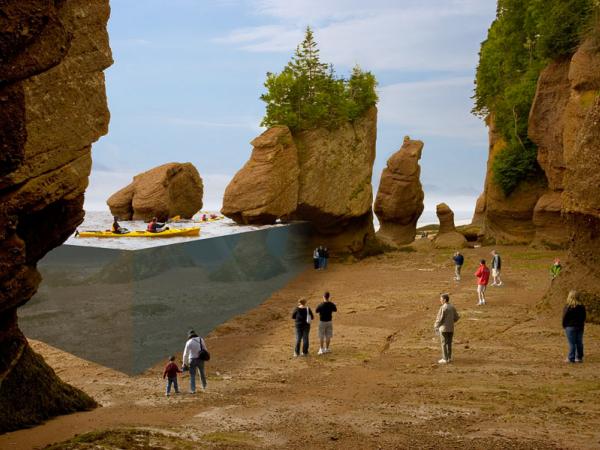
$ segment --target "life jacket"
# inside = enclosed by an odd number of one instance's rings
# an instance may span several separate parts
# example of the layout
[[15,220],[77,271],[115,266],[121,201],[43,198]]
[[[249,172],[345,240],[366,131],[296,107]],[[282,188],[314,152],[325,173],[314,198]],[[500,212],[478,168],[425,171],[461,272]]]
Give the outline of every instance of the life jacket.
[[155,232],[156,228],[156,224],[154,222],[150,222],[147,227],[147,231],[151,232]]

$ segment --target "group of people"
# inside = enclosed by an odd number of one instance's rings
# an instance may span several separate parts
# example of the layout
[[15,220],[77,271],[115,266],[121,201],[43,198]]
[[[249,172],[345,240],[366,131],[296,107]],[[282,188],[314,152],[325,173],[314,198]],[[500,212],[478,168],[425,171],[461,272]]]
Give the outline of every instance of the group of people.
[[[166,223],[159,223],[157,217],[153,217],[151,221],[147,224],[147,232],[157,233],[170,229],[166,225]],[[120,219],[116,216],[114,216],[114,220],[111,229],[112,233],[119,234],[126,234],[131,231],[121,226],[118,221]]]
[[[177,375],[189,370],[190,384],[190,393],[196,393],[196,374],[199,373],[202,389],[205,390],[207,385],[205,369],[205,364],[210,358],[205,341],[190,329],[184,350],[181,370],[175,362],[175,357],[171,356],[163,372],[163,379],[166,379],[166,395],[169,396],[172,388],[179,394]],[[586,310],[579,293],[573,290],[569,292],[563,312],[562,322],[569,348],[566,361],[570,363],[583,363],[583,336],[586,317]],[[434,330],[440,337],[442,357],[437,363],[444,364],[452,363],[452,346],[455,324],[461,318],[455,306],[450,301],[450,295],[445,293],[440,296],[440,305],[434,325]],[[291,314],[295,324],[295,336],[294,357],[308,356],[311,324],[315,317],[305,298],[301,298]],[[314,312],[319,315],[318,336],[320,345],[318,355],[329,354],[331,341],[333,337],[333,313],[337,312],[337,305],[331,301],[330,292],[325,292],[321,301]],[[491,286],[503,286],[500,276],[502,265],[502,259],[497,251],[493,249],[491,269],[487,267],[485,259],[481,259],[475,275],[477,279],[478,305],[486,305],[485,294],[491,275],[492,279]],[[314,251],[315,269],[325,269],[327,265],[328,252],[326,247],[320,246]],[[461,281],[461,270],[464,263],[464,256],[458,251],[452,256],[455,267],[455,281]],[[556,258],[550,272],[553,278],[559,274],[561,269],[560,259]]]
[[210,359],[210,354],[203,338],[199,337],[194,330],[189,330],[188,337],[184,349],[181,369],[175,362],[175,356],[170,356],[168,362],[163,371],[163,379],[166,379],[166,396],[170,396],[172,387],[176,393],[179,393],[178,378],[178,374],[188,371],[190,380],[190,394],[196,394],[196,374],[199,373],[202,389],[206,391],[207,385],[207,381],[205,369],[205,362]]
[[[502,286],[503,284],[500,276],[502,265],[502,260],[499,254],[495,249],[491,253],[492,256],[491,271],[486,264],[486,260],[482,258],[475,274],[477,281],[478,305],[486,305],[485,294],[491,275],[492,279],[492,283],[491,286]],[[453,260],[455,268],[455,274],[454,278],[457,282],[461,280],[461,272],[464,261],[464,257],[458,250],[453,256]]]
[[324,270],[327,268],[329,256],[329,251],[327,247],[319,246],[313,252],[313,262],[315,270]]
[[[291,316],[295,323],[296,339],[294,350],[294,357],[303,356],[307,356],[309,349],[309,336],[312,322],[314,318],[314,314],[308,305],[306,298],[301,298],[293,311]],[[319,316],[318,336],[320,343],[320,347],[318,353],[320,355],[330,352],[330,345],[333,334],[333,313],[337,311],[337,307],[331,300],[330,292],[324,292],[322,301],[317,307],[315,311]]]

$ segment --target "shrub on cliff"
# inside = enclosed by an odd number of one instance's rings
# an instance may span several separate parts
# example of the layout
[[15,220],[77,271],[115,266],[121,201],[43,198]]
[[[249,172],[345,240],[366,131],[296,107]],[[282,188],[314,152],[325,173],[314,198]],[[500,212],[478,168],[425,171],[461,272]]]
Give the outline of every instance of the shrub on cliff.
[[359,66],[355,66],[349,79],[337,77],[332,66],[321,62],[318,49],[311,29],[307,28],[303,42],[298,46],[292,59],[280,73],[267,73],[267,78],[264,85],[268,91],[259,97],[266,103],[266,113],[261,123],[262,126],[287,125],[293,132],[318,127],[335,128],[344,122],[351,121],[359,117],[368,109],[377,103],[378,97],[375,89],[377,84],[375,77],[369,72],[363,72]]
[[487,39],[482,43],[476,77],[475,101],[474,114],[484,116],[493,113],[496,128],[508,144],[495,158],[492,168],[494,181],[508,197],[523,180],[541,174],[537,159],[537,147],[527,138],[527,122],[539,75],[550,59],[560,58],[573,53],[581,39],[594,9],[594,0],[498,0],[497,16],[489,30]]

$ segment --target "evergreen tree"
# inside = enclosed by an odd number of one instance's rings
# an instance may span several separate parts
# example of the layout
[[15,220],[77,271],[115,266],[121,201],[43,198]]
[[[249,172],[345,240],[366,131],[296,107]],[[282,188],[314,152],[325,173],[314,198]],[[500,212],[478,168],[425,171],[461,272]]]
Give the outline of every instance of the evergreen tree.
[[266,113],[261,123],[261,126],[286,125],[294,131],[320,127],[335,128],[348,121],[358,118],[370,107],[376,104],[378,99],[375,90],[377,84],[374,76],[369,72],[364,72],[356,66],[349,81],[336,77],[333,66],[321,62],[318,48],[311,29],[307,26],[304,39],[297,48],[291,60],[280,74],[267,73],[265,84],[267,91],[260,97],[266,104]]

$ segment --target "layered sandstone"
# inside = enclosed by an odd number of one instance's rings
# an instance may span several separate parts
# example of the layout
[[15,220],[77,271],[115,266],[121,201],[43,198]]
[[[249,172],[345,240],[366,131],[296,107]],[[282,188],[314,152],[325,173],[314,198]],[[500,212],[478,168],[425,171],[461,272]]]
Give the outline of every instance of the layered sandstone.
[[294,212],[298,205],[299,177],[298,153],[289,129],[284,126],[276,126],[266,131],[252,141],[253,149],[250,159],[236,174],[227,187],[224,195],[222,213],[239,223],[246,224],[272,224],[278,219],[289,215]]
[[436,206],[436,214],[440,224],[438,232],[434,242],[435,248],[451,248],[458,249],[464,247],[467,241],[465,237],[462,233],[457,232],[454,221],[454,213],[447,204],[441,203]]
[[122,220],[140,220],[149,221],[156,216],[160,221],[166,221],[169,217],[180,216],[185,219],[189,219],[202,208],[203,182],[196,168],[190,163],[167,163],[144,172],[135,176],[130,184],[112,195],[107,201],[112,214]]
[[[252,143],[270,148],[262,157],[272,157],[270,161],[259,160],[258,155],[254,155],[228,186],[222,212],[239,223],[270,223],[278,219],[306,220],[312,223],[315,231],[315,240],[327,246],[334,252],[359,252],[373,235],[372,214],[372,195],[371,177],[375,154],[377,109],[373,107],[355,121],[346,123],[333,130],[320,128],[303,131],[292,134],[292,142],[286,142],[285,136],[290,132],[286,127],[276,127]],[[231,194],[245,192],[245,196],[238,201]],[[298,169],[295,171],[294,150],[296,155]],[[274,137],[284,141],[271,142]]]
[[90,145],[107,132],[109,117],[105,95],[103,70],[112,63],[106,28],[109,12],[108,0],[71,0],[42,2],[31,0],[9,0],[0,4],[0,101],[0,433],[37,423],[55,415],[94,407],[95,403],[90,397],[62,382],[40,356],[33,352],[17,325],[17,307],[27,302],[35,292],[41,280],[35,264],[50,250],[63,242],[83,219],[83,201],[91,166]]
[[495,128],[493,115],[486,120],[489,132],[489,151],[483,196],[478,201],[479,216],[476,216],[482,227],[482,233],[486,240],[502,244],[529,244],[535,236],[535,226],[533,222],[533,213],[536,203],[546,190],[546,183],[545,179],[537,180],[528,180],[521,183],[514,192],[506,197],[500,187],[494,182],[492,169],[494,158],[505,148],[506,143]]
[[597,39],[587,39],[571,58],[551,63],[541,74],[529,122],[529,135],[539,148],[538,159],[548,178],[548,190],[537,203],[534,212],[534,221],[536,225],[536,241],[554,244],[568,243],[569,250],[567,260],[563,262],[563,271],[553,282],[547,298],[555,306],[562,307],[569,289],[576,289],[580,291],[588,309],[588,317],[594,321],[600,321],[600,156],[598,150],[600,146],[600,49]]
[[412,140],[407,135],[404,139],[402,147],[388,159],[386,167],[383,171],[374,207],[374,211],[380,223],[380,227],[377,236],[386,242],[396,245],[408,244],[414,241],[416,233],[416,224],[424,209],[424,194],[420,180],[420,168],[419,163],[424,145],[422,141]]

